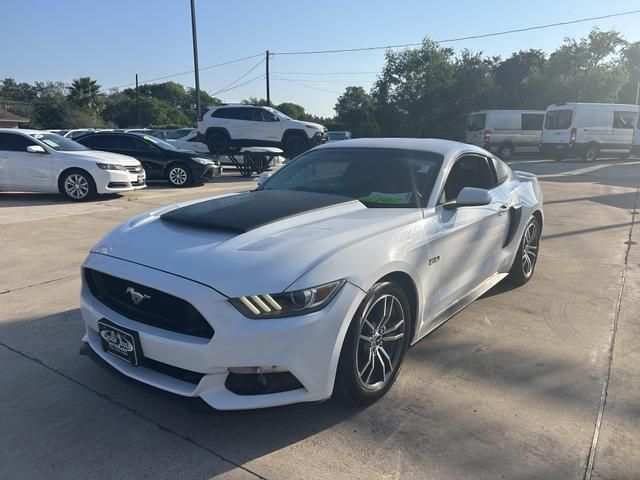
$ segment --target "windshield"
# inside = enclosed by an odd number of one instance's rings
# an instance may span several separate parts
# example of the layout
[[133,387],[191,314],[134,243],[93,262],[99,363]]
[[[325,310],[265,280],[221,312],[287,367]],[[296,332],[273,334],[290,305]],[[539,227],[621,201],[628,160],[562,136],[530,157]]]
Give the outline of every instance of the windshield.
[[30,135],[50,148],[57,151],[85,151],[90,149],[72,140],[53,133],[35,133]]
[[291,120],[291,118],[285,114],[279,111],[272,108],[265,107],[267,110],[273,113],[282,119],[287,120]]
[[566,129],[571,126],[573,110],[553,110],[546,113],[545,124],[545,129],[553,130],[560,129]]
[[420,207],[425,205],[430,195],[442,161],[442,155],[430,152],[390,149],[364,149],[347,148],[343,149],[324,149],[307,153],[289,163],[264,183],[258,190],[294,190],[341,195],[359,200],[369,207]]
[[347,136],[345,132],[329,132],[328,135],[330,140],[343,140],[347,139]]
[[173,140],[182,138],[183,137],[195,130],[193,129],[177,129],[179,130],[172,131],[167,133],[164,138],[166,140],[173,139]]
[[471,114],[468,119],[467,130],[470,131],[477,131],[485,129],[486,119],[486,114],[482,113],[478,113],[476,114]]

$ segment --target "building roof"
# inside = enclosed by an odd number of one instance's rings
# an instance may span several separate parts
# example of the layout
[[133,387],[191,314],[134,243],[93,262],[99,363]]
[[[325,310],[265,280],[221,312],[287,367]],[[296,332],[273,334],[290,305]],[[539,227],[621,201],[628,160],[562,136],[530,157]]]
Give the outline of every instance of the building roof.
[[0,121],[7,121],[19,123],[26,123],[30,121],[30,119],[17,115],[6,110],[2,108],[0,108]]

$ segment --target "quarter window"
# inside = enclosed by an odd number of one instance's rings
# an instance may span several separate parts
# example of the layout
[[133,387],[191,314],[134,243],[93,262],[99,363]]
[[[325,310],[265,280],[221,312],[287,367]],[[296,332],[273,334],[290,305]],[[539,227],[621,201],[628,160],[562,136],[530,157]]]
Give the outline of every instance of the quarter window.
[[544,114],[522,114],[521,125],[522,130],[542,130],[544,119]]
[[494,176],[485,157],[474,155],[467,155],[459,158],[453,166],[448,176],[440,202],[442,203],[455,200],[462,189],[466,187],[472,187],[486,189],[493,189],[496,185]]
[[614,111],[613,128],[620,129],[634,129],[638,113],[627,111]]
[[511,171],[509,167],[505,163],[498,159],[493,158],[493,163],[496,174],[497,180],[498,185],[502,183],[508,179],[510,175]]
[[15,151],[26,152],[26,148],[29,146],[37,145],[36,143],[25,137],[21,135],[9,133],[0,133],[0,150],[9,151]]

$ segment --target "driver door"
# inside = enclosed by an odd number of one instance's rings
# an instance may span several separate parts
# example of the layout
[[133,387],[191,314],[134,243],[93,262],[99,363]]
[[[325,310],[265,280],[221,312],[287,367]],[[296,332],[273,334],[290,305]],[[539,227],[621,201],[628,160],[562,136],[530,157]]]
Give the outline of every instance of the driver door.
[[[465,154],[457,159],[450,171],[436,209],[436,215],[441,228],[438,248],[441,265],[439,296],[442,309],[448,308],[486,280],[497,271],[501,252],[507,234],[510,202],[508,192],[496,184],[496,176],[492,165],[487,157],[475,154]],[[459,207],[452,209],[446,208],[445,204],[453,202],[464,187],[482,188],[488,190],[492,199],[488,205]]]
[[51,153],[31,153],[27,151],[27,147],[39,144],[23,135],[11,133],[0,133],[0,175],[3,186],[8,186],[14,189],[35,192],[50,192],[53,188],[53,181],[51,165]]

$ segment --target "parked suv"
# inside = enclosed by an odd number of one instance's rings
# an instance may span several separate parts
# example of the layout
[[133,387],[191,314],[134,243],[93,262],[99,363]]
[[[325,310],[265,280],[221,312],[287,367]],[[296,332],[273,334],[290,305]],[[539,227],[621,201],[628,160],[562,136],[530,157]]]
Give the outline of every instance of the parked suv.
[[207,145],[211,153],[220,154],[231,149],[252,146],[268,146],[282,148],[287,157],[294,157],[315,146],[327,142],[327,129],[321,125],[303,121],[294,120],[282,113],[272,108],[249,105],[216,105],[209,108],[198,123],[199,138]]

